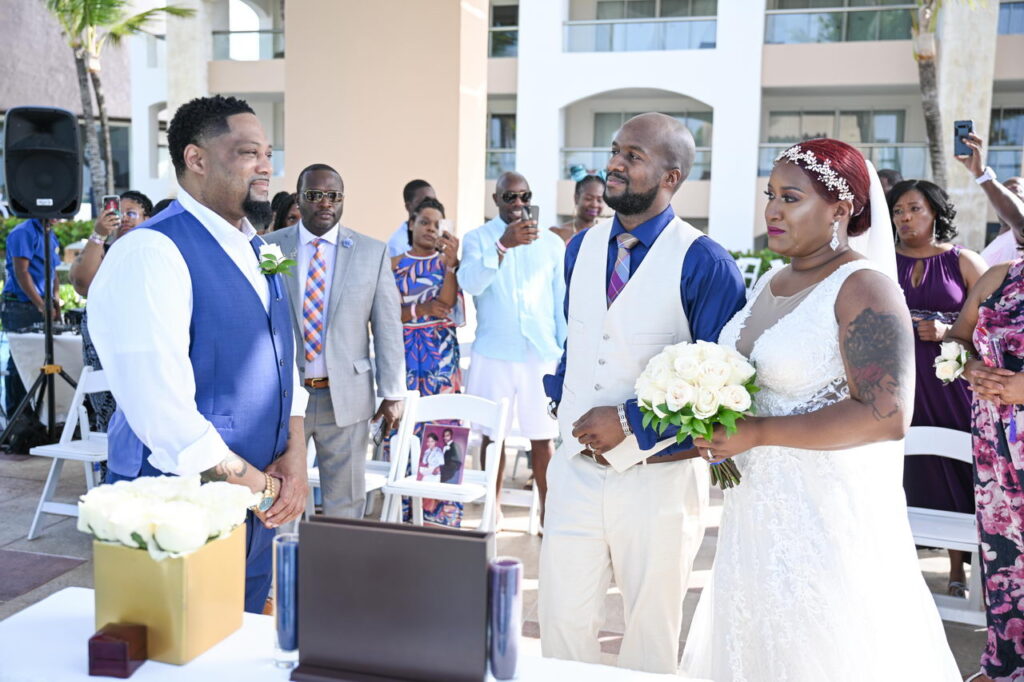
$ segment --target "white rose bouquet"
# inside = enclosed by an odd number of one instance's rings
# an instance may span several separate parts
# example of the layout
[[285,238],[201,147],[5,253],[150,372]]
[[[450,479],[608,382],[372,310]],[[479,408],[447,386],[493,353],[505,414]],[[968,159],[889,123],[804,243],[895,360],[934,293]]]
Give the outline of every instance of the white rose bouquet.
[[[729,435],[736,432],[736,421],[753,412],[752,395],[760,390],[755,383],[756,369],[738,352],[713,343],[698,341],[694,343],[686,342],[667,347],[652,358],[636,381],[635,388],[645,428],[651,425],[661,434],[671,425],[678,427],[676,441],[681,442],[691,436],[710,438],[715,425],[722,424]],[[734,487],[740,480],[739,470],[731,459],[711,466],[712,482],[722,488]]]
[[97,486],[81,497],[78,506],[78,530],[91,534],[100,540],[148,551],[155,560],[185,555],[220,537],[228,534],[237,526],[245,522],[247,508],[259,503],[260,495],[253,493],[246,487],[225,482],[212,482],[201,486],[199,475],[185,477],[170,476],[154,477],[141,477],[135,480]]
[[963,374],[969,355],[967,350],[959,343],[955,341],[943,341],[940,346],[940,353],[935,359],[933,364],[937,378],[945,384],[953,382]]

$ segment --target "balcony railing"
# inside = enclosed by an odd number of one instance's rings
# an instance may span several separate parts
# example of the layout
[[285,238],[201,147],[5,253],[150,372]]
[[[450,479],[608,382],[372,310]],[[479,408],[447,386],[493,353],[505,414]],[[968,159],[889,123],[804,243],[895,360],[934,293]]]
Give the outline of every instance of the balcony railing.
[[[897,170],[905,178],[930,178],[930,169],[927,145],[923,143],[896,143],[892,144],[876,143],[854,144],[878,169],[887,168]],[[791,143],[783,144],[761,144],[760,149],[758,171],[759,177],[766,177],[770,175],[774,160],[779,153],[789,147]]]
[[1005,180],[1009,178],[1022,175],[1022,157],[1024,157],[1024,148],[1020,147],[997,146],[993,146],[989,148],[986,160],[987,164],[992,168],[998,178]]
[[788,10],[766,10],[765,44],[829,43],[833,42],[895,40],[909,40],[911,36],[911,12],[917,7],[912,3],[886,6],[884,10],[877,7],[848,7],[831,9],[826,11]]
[[565,23],[565,52],[614,52],[710,49],[716,47],[716,16],[649,19],[632,19],[570,21]]
[[502,172],[515,170],[515,150],[511,148],[493,149],[486,149],[486,166],[485,170],[487,179],[496,179]]
[[230,60],[249,61],[279,59],[284,57],[285,49],[284,32],[279,30],[262,30],[258,31],[213,31],[213,60]]
[[[609,156],[609,151],[607,147],[594,147],[590,148],[562,148],[562,168],[561,173],[563,179],[571,179],[570,168],[574,166],[582,166],[588,170],[601,170],[605,169]],[[709,147],[697,147],[694,164],[687,178],[688,181],[707,180],[711,178],[711,151]]]

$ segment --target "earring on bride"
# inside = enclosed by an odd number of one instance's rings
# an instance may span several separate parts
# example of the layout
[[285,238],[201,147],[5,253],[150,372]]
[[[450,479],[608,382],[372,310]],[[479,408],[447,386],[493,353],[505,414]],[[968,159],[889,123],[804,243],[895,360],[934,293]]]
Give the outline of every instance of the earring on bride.
[[837,250],[840,244],[839,237],[838,239],[839,222],[838,220],[834,220],[831,225],[832,229],[832,237],[829,245],[833,251]]

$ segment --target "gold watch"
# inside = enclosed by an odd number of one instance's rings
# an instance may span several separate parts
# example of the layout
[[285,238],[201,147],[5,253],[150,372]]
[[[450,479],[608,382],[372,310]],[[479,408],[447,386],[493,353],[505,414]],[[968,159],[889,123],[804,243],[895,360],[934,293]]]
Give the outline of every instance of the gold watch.
[[261,499],[252,509],[261,513],[267,512],[272,506],[277,495],[277,485],[273,476],[264,472],[266,486],[262,493]]

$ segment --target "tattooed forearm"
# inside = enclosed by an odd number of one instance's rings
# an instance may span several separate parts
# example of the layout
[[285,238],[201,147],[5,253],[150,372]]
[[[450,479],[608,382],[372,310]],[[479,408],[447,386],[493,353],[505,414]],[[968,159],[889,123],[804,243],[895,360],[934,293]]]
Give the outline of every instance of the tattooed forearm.
[[865,308],[848,326],[843,345],[848,366],[849,382],[853,397],[871,407],[875,419],[881,421],[901,414],[904,404],[905,381],[907,369],[905,364],[909,358],[913,358],[913,350],[901,347],[900,340],[904,335],[900,319],[895,314],[875,312],[872,308]]
[[232,454],[217,465],[201,473],[201,479],[202,483],[214,481],[228,481],[230,477],[239,478],[244,477],[248,470],[249,466],[247,462],[236,455]]

